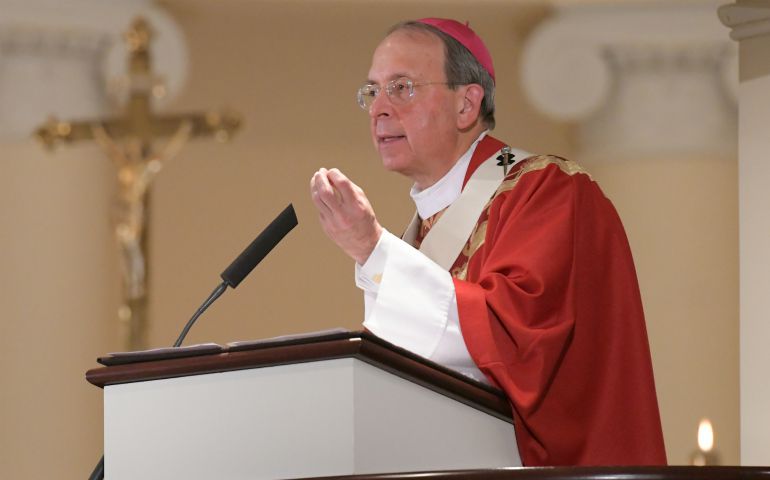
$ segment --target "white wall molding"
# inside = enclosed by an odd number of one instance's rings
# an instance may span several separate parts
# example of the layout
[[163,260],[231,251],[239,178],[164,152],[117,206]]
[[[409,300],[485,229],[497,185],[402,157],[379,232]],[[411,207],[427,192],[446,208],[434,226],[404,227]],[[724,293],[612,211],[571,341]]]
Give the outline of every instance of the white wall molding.
[[57,56],[80,55],[90,56],[102,54],[109,47],[110,37],[102,33],[94,31],[63,31],[47,28],[24,25],[18,26],[14,25],[0,29],[0,58],[15,55],[48,55]]
[[718,5],[713,2],[666,2],[622,3],[606,1],[592,4],[566,4],[557,8],[552,16],[535,29],[524,48],[522,63],[523,87],[533,105],[547,116],[563,121],[578,122],[582,149],[615,157],[680,153],[716,152],[734,156],[737,91],[737,46],[724,36],[724,30],[714,15]]
[[719,18],[724,25],[732,29],[730,36],[732,39],[738,41],[759,36],[770,35],[770,0],[751,0],[749,1],[720,6],[718,13]]
[[0,31],[0,105],[0,140],[11,141],[29,138],[32,131],[53,114],[61,118],[86,118],[104,115],[111,109],[106,87],[109,82],[119,84],[126,71],[127,52],[122,36],[137,15],[147,18],[156,35],[153,41],[153,61],[155,72],[165,83],[167,94],[165,101],[179,93],[184,85],[187,72],[187,47],[182,33],[174,21],[150,1],[139,0],[114,2],[99,0],[72,0],[65,2],[54,0],[1,0]]

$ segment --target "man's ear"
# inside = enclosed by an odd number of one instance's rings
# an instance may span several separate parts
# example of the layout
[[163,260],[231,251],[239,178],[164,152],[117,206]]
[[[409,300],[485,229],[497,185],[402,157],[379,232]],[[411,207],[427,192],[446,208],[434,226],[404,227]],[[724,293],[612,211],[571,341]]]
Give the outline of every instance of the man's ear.
[[479,118],[480,107],[484,96],[484,90],[479,84],[470,84],[460,87],[458,90],[457,109],[458,115],[457,114],[458,129],[463,130],[472,126]]

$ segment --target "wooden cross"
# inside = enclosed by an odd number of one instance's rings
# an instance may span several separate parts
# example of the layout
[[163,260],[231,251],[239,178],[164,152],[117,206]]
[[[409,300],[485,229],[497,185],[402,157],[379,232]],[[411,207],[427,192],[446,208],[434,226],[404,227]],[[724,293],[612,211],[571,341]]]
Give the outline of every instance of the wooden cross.
[[[149,210],[149,188],[153,179],[167,161],[174,157],[190,138],[212,136],[221,141],[227,141],[240,126],[240,117],[231,111],[166,115],[154,115],[151,108],[152,97],[162,96],[163,86],[152,73],[150,47],[152,32],[146,20],[140,17],[134,20],[125,37],[129,52],[128,67],[128,100],[121,115],[113,118],[71,122],[51,118],[35,132],[36,136],[47,148],[52,149],[58,144],[87,140],[96,141],[116,166],[119,189],[115,217],[115,234],[120,249],[123,299],[117,315],[122,325],[121,334],[124,348],[132,350],[146,348],[147,310],[147,222]],[[157,139],[166,139],[165,144],[157,146]]]

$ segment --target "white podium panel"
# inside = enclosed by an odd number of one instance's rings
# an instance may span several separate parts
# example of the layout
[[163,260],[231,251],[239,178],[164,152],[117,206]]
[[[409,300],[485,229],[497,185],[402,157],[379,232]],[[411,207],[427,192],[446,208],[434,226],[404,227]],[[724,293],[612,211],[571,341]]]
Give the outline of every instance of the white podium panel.
[[206,479],[271,479],[407,471],[508,467],[521,465],[512,424],[354,358],[336,359],[104,386],[105,472],[106,480],[184,478],[189,480]]

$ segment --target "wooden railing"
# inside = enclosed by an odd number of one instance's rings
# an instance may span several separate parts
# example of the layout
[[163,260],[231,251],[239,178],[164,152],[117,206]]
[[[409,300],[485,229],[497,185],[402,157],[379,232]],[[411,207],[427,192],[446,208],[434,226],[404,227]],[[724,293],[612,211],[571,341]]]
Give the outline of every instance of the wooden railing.
[[770,480],[770,467],[709,466],[705,467],[677,466],[668,467],[557,467],[446,471],[359,475],[324,477],[317,477],[313,480],[464,480],[635,480]]

